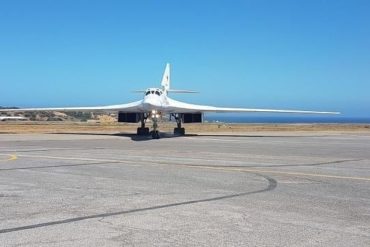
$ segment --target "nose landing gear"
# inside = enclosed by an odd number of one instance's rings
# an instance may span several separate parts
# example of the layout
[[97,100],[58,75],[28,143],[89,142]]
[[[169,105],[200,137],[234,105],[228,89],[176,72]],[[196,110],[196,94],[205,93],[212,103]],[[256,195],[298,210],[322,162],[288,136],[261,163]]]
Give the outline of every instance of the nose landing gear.
[[145,113],[141,114],[140,119],[141,125],[138,129],[137,127],[137,135],[140,136],[146,136],[151,135],[153,139],[159,139],[160,137],[160,135],[158,129],[158,120],[160,116],[161,115],[156,112],[158,111],[152,111],[151,115],[151,119],[153,123],[153,130],[151,131],[150,132],[148,127],[145,127],[146,121],[149,116],[149,112],[148,114]]
[[152,139],[159,139],[160,138],[159,131],[157,130],[153,130],[152,132],[151,130]]
[[154,117],[152,117],[153,127],[153,131],[152,129],[151,134],[153,139],[159,139],[160,137],[158,129],[157,131],[158,127],[158,122],[157,124],[158,118],[158,114],[154,114],[153,113]]
[[[158,128],[158,120],[161,114],[156,111],[152,111],[151,113],[146,114],[142,114],[140,119],[141,125],[141,127],[137,128],[137,135],[142,136],[146,136],[151,135],[153,139],[158,139],[160,138],[160,134]],[[177,126],[174,130],[174,134],[180,136],[184,136],[185,134],[185,128],[182,127],[182,114],[178,113],[180,114],[171,114],[171,117],[174,117],[176,121],[177,125]],[[145,127],[146,121],[149,116],[153,124],[152,126],[153,130],[149,132],[149,128]]]

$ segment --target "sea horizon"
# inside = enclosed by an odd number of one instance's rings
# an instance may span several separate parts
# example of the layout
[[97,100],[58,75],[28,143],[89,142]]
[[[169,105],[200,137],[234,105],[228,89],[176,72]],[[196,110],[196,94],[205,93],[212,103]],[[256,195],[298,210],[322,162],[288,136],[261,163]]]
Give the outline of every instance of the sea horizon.
[[238,116],[232,115],[234,116],[218,115],[220,116],[214,115],[204,115],[204,121],[212,123],[257,123],[272,124],[276,123],[303,124],[307,123],[308,124],[320,123],[325,124],[343,124],[347,123],[354,124],[370,124],[370,117],[354,117],[332,116],[280,116]]

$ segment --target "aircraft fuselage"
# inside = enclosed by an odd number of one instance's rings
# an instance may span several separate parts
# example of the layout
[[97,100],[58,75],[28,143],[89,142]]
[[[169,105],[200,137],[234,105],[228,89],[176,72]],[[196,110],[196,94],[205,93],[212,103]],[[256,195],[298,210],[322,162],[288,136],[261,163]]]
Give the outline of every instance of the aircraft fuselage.
[[162,90],[162,89],[155,88],[151,88],[146,90],[144,98],[142,102],[142,106],[143,110],[148,112],[157,111],[161,112],[165,111],[168,105],[167,95]]

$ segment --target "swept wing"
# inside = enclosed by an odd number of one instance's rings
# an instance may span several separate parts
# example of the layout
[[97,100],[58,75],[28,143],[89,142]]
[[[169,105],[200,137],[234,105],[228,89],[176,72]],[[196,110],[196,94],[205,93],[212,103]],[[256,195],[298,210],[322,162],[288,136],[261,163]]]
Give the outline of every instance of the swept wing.
[[100,111],[104,111],[108,112],[115,111],[136,112],[145,112],[142,107],[142,100],[138,101],[125,104],[113,105],[105,106],[83,107],[67,107],[45,108],[30,108],[8,109],[1,109],[0,111],[3,112],[17,112],[36,111],[55,111],[72,112],[70,111],[79,112]]
[[254,112],[277,113],[286,113],[309,114],[341,114],[338,112],[315,111],[294,110],[278,109],[265,109],[243,108],[237,108],[219,107],[203,105],[190,104],[178,101],[168,98],[167,112],[176,113],[180,113],[203,112],[215,112],[219,113],[234,112]]

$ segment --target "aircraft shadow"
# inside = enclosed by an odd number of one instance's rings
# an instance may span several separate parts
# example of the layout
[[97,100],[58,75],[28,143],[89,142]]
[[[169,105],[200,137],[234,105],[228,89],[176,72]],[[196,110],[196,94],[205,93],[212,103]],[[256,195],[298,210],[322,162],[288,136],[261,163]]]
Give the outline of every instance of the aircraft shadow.
[[[79,132],[60,132],[58,133],[50,133],[52,134],[56,134],[56,135],[60,134],[71,135],[81,135],[100,136],[112,136],[125,137],[129,138],[134,141],[148,141],[152,140],[153,141],[157,139],[153,139],[151,135],[141,136],[138,135],[133,133],[115,133],[111,134],[105,133],[99,133]],[[172,134],[173,133],[160,132],[160,139],[174,138],[183,137],[183,136]],[[197,136],[195,135],[189,134],[191,135],[185,135],[188,136]]]
[[[185,137],[227,137],[244,138],[295,138],[299,137],[303,138],[308,137],[308,138],[317,137],[323,137],[326,135],[255,135],[247,134],[249,135],[237,134],[186,134]],[[133,141],[145,141],[156,140],[152,139],[151,135],[143,136],[139,136],[133,133],[122,133],[124,132],[110,134],[106,133],[100,133],[78,132],[60,132],[58,133],[51,133],[54,134],[79,135],[104,136],[112,136],[125,137],[129,138]],[[184,137],[180,135],[176,135],[172,133],[164,132],[160,132],[160,139],[177,138]]]
[[247,134],[249,135],[241,134],[194,134],[188,135],[188,134],[185,136],[189,136],[208,137],[231,137],[250,138],[287,138],[306,137],[322,137],[326,135],[267,135],[269,134],[263,135],[255,135]]

